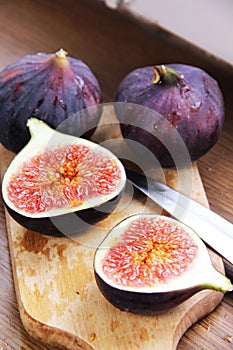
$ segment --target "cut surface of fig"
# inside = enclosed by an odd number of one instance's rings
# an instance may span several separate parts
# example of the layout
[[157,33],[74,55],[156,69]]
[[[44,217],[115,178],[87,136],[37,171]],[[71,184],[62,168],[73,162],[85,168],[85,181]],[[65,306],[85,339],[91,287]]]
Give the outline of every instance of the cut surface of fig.
[[112,229],[97,249],[94,260],[94,270],[97,283],[103,295],[114,305],[123,310],[142,313],[157,313],[171,309],[202,289],[214,289],[223,292],[230,291],[233,287],[230,281],[213,267],[207,250],[204,244],[192,229],[171,218],[150,214],[138,214],[125,219]]
[[37,219],[53,217],[66,214],[73,212],[82,212],[88,209],[96,208],[103,204],[116,198],[124,189],[126,179],[124,168],[120,161],[108,150],[92,142],[55,131],[43,122],[33,118],[28,121],[29,130],[32,136],[30,141],[20,153],[15,157],[5,173],[2,184],[3,199],[8,208],[18,214],[24,217],[26,223],[26,218]]

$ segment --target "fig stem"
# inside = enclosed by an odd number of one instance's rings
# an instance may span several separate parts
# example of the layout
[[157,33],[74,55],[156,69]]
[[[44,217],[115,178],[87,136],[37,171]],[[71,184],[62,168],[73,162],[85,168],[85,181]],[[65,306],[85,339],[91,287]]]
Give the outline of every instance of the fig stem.
[[32,138],[33,137],[40,137],[44,134],[45,130],[50,130],[50,127],[43,122],[43,121],[36,118],[29,118],[27,122],[27,126],[29,129]]
[[68,52],[61,48],[60,50],[56,52],[56,56],[62,59],[66,59],[66,57],[68,53]]
[[167,82],[171,84],[176,83],[176,82],[183,83],[183,75],[178,72],[174,69],[170,67],[168,67],[164,65],[158,65],[154,66],[154,75],[152,81],[153,84],[158,84],[163,82]]
[[208,289],[212,289],[218,291],[219,291],[225,294],[227,292],[232,292],[233,290],[233,286],[230,280],[224,275],[218,271],[213,267],[209,272],[208,274],[209,282],[205,283],[204,282],[204,287]]
[[54,61],[56,62],[58,66],[62,68],[64,67],[68,67],[69,65],[69,60],[68,62],[66,55],[67,57],[68,52],[61,48],[59,51],[58,51],[52,56]]

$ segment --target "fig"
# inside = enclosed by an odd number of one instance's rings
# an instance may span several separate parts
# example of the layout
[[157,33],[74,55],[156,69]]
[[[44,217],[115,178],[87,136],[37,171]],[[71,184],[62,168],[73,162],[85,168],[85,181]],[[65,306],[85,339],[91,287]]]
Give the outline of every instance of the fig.
[[[168,65],[149,66],[136,69],[130,72],[121,82],[116,92],[115,98],[115,102],[126,102],[141,105],[150,108],[158,113],[150,117],[140,114],[131,113],[130,107],[126,112],[116,107],[116,112],[121,125],[121,130],[124,138],[137,141],[147,147],[157,158],[163,167],[170,167],[174,166],[174,160],[169,151],[169,147],[173,150],[177,140],[174,140],[175,134],[161,119],[165,119],[177,131],[189,153],[192,162],[197,160],[209,151],[216,143],[220,135],[224,119],[224,103],[222,94],[219,86],[216,80],[203,70],[197,67],[181,64],[166,64]],[[158,136],[158,132],[161,132],[161,140]]]
[[98,81],[91,70],[85,63],[78,59],[68,56],[65,50],[61,49],[54,54],[40,53],[24,56],[7,66],[0,74],[0,142],[9,150],[17,153],[26,145],[30,138],[30,135],[26,126],[27,121],[30,117],[34,117],[43,120],[53,128],[57,128],[62,122],[75,113],[82,111],[80,114],[75,126],[75,130],[70,131],[77,136],[82,136],[89,138],[95,130],[101,115],[101,108],[91,109],[92,113],[84,110],[90,106],[95,106],[102,102],[101,92]]
[[85,228],[85,224],[89,225],[94,223],[110,214],[117,204],[119,199],[125,188],[126,178],[124,167],[115,155],[105,148],[90,141],[55,131],[45,123],[35,118],[30,118],[27,124],[31,135],[29,143],[16,155],[5,172],[2,183],[2,197],[7,209],[12,217],[20,224],[28,229],[49,235],[74,234]]
[[108,234],[96,250],[94,261],[94,271],[97,284],[104,297],[117,308],[126,311],[143,314],[157,314],[170,310],[203,289],[211,289],[225,293],[233,289],[231,281],[215,269],[211,262],[206,246],[192,229],[172,218],[153,214],[135,214],[119,222]]

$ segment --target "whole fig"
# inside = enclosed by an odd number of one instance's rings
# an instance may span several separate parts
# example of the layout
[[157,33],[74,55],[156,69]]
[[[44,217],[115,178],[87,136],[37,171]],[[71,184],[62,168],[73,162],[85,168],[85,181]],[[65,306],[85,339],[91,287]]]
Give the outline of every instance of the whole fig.
[[[122,81],[119,86],[115,96],[115,102],[127,102],[144,106],[149,108],[155,111],[169,122],[174,127],[186,146],[192,161],[196,160],[202,156],[212,148],[219,138],[224,119],[224,107],[223,96],[216,80],[200,68],[182,64],[169,64],[158,66],[150,66],[136,69],[129,73]],[[154,136],[155,129],[159,130],[161,126],[157,119],[142,117],[141,113],[130,113],[130,107],[126,112],[122,113],[116,107],[116,113],[121,124],[121,130],[124,138],[137,141],[141,143],[149,149],[157,158],[163,167],[169,167],[174,166],[174,160],[165,146],[167,143],[172,145],[175,141],[173,140],[174,134],[170,133],[171,128],[165,128],[161,131],[166,144]],[[141,127],[134,126],[140,124]],[[149,134],[146,130],[150,130]]]
[[[62,122],[75,113],[82,111],[90,106],[97,105],[102,101],[100,88],[96,78],[90,69],[85,63],[78,59],[68,56],[65,50],[61,49],[54,54],[39,53],[22,57],[6,67],[0,74],[0,142],[8,149],[17,153],[26,145],[30,138],[28,128],[26,127],[27,121],[31,117],[35,117],[44,121],[52,127],[57,128]],[[72,129],[68,132],[80,136],[91,129],[93,132],[101,116],[101,108],[97,108],[90,113],[87,111],[77,116],[76,123],[72,122]]]

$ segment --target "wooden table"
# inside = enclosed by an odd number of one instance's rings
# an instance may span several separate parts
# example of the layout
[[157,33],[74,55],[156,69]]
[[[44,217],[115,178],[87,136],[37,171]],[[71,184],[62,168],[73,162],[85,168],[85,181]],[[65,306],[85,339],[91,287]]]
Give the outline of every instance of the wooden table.
[[[233,170],[232,150],[233,146],[233,92],[232,87],[233,69],[212,57],[166,33],[160,31],[157,27],[149,26],[138,22],[122,14],[113,12],[95,1],[83,0],[59,0],[55,1],[35,0],[12,0],[8,1],[0,0],[0,67],[2,68],[22,55],[41,51],[54,52],[61,47],[69,51],[70,55],[79,57],[89,64],[99,79],[103,92],[104,101],[111,101],[115,90],[120,80],[124,75],[135,67],[157,63],[182,62],[200,66],[216,77],[223,91],[226,105],[226,119],[221,137],[217,145],[205,156],[198,163],[203,182],[211,208],[232,222],[233,210],[233,192],[232,188]],[[27,335],[20,321],[14,289],[3,206],[1,201],[0,206],[0,231],[1,235],[0,258],[0,348],[5,350],[32,349],[36,350],[49,348],[37,343]],[[204,349],[233,349],[233,294],[227,294],[217,309],[189,329],[179,343],[178,350]]]

